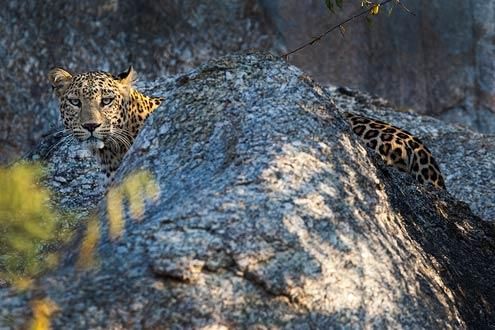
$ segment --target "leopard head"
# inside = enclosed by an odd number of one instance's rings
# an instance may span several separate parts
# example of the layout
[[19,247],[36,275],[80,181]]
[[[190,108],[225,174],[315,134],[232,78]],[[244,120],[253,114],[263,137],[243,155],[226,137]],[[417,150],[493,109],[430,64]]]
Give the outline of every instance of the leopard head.
[[125,126],[129,115],[127,110],[129,106],[132,89],[132,84],[136,76],[135,72],[131,67],[126,71],[116,76],[102,71],[73,74],[61,68],[55,68],[50,71],[48,77],[59,100],[61,117],[65,128],[71,132],[73,136],[83,143],[89,149],[94,151],[113,144],[118,145],[126,142],[131,143],[132,138],[126,133]]

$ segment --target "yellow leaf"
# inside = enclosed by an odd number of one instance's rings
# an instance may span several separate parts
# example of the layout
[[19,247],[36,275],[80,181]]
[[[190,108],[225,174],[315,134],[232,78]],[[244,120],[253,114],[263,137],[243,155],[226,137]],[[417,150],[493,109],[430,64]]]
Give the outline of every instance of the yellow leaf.
[[58,312],[59,308],[57,304],[48,298],[42,299],[36,299],[31,302],[31,306],[33,313],[33,318],[31,321],[31,329],[36,330],[46,330],[51,329],[51,317],[53,313]]
[[81,245],[79,253],[79,257],[76,265],[80,268],[85,269],[95,266],[96,263],[95,252],[100,236],[100,232],[98,219],[96,215],[92,215],[88,220],[86,232]]
[[33,283],[33,279],[26,277],[16,277],[13,281],[14,286],[19,290],[23,291],[28,289],[32,288]]
[[121,236],[122,232],[124,228],[123,211],[123,195],[120,188],[111,187],[107,194],[107,214],[109,222],[109,230],[111,239],[116,239]]
[[379,13],[379,9],[380,5],[378,4],[374,4],[370,10],[370,13],[373,15],[377,15]]

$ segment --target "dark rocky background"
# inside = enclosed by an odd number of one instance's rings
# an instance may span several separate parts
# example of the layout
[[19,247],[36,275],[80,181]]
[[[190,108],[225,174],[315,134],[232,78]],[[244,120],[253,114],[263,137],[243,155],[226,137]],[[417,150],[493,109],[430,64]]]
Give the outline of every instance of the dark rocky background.
[[[373,19],[371,27],[362,21],[346,25],[344,39],[337,30],[315,46],[307,48],[291,57],[291,62],[312,74],[319,82],[353,87],[386,97],[401,108],[412,108],[419,113],[437,116],[450,122],[463,124],[477,131],[495,134],[495,1],[459,0],[441,0],[437,1],[403,0],[403,2],[416,16],[396,7],[388,18],[389,5],[382,9],[382,16]],[[324,1],[314,0],[303,1],[291,0],[262,0],[288,48],[294,48],[356,12],[356,1],[344,1],[347,5],[336,15],[331,15],[325,7]]]
[[[257,48],[267,49],[279,54],[304,42],[356,10],[356,1],[346,1],[344,10],[333,15],[326,9],[322,0],[264,0],[156,1],[102,0],[65,1],[5,0],[0,11],[0,155],[0,163],[7,163],[31,149],[41,137],[57,125],[58,117],[56,104],[46,80],[46,73],[52,66],[61,65],[75,71],[100,69],[115,71],[123,70],[130,64],[134,65],[143,79],[152,79],[162,75],[183,72],[208,59],[242,49]],[[320,83],[349,86],[388,98],[400,109],[412,108],[419,113],[434,115],[455,123],[460,123],[480,132],[495,132],[495,56],[494,35],[495,1],[447,0],[422,2],[418,0],[402,0],[417,16],[412,16],[397,8],[389,18],[384,11],[369,28],[363,21],[347,24],[345,39],[337,31],[321,42],[291,57],[290,61],[309,73]]]

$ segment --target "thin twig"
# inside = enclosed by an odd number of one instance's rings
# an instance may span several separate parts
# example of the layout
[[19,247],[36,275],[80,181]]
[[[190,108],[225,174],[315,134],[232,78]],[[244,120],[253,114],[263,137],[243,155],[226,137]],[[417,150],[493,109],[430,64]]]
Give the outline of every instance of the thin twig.
[[396,1],[401,8],[408,13],[414,16],[416,16],[416,14],[407,8],[400,0],[396,0]]
[[[360,12],[352,16],[332,27],[326,31],[316,37],[315,37],[310,41],[287,53],[280,56],[286,59],[292,54],[297,52],[304,48],[305,48],[319,41],[328,34],[334,30],[338,28],[343,27],[343,25],[357,18],[369,13],[370,9],[368,7],[367,9]],[[377,4],[378,6],[382,6],[394,0],[384,0]]]

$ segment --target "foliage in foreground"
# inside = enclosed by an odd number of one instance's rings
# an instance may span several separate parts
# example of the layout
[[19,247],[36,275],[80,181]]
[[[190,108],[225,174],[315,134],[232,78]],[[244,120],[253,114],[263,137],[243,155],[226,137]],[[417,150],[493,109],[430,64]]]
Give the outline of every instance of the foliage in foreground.
[[43,175],[43,168],[38,164],[19,163],[7,168],[0,168],[0,186],[2,190],[0,194],[0,278],[4,280],[22,285],[22,281],[33,277],[57,264],[57,255],[52,252],[43,251],[43,247],[55,242],[63,240],[62,233],[58,228],[61,215],[49,205],[50,191],[37,184]]

